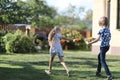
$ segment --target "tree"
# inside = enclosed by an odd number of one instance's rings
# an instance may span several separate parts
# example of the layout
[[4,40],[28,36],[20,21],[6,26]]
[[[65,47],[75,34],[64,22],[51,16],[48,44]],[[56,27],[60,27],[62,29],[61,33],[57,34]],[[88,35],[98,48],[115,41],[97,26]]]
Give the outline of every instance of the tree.
[[0,3],[0,23],[2,24],[9,23],[8,15],[5,14],[9,14],[7,12],[8,7],[9,9],[11,5],[9,4],[11,4],[9,0],[1,0]]
[[30,11],[29,12],[31,15],[29,19],[29,22],[30,20],[32,25],[40,27],[45,26],[50,26],[48,25],[53,26],[54,26],[54,24],[52,20],[53,20],[56,14],[56,10],[52,7],[49,7],[45,1],[43,0],[27,0],[26,2],[28,6],[29,4]]
[[28,0],[24,1],[20,0],[14,1],[16,0],[0,0],[0,24],[14,24],[18,23],[27,24],[33,24],[33,25],[38,27],[41,26],[46,26],[51,25],[49,26],[54,26],[53,20],[56,14],[56,10],[52,7],[49,7],[44,0]]
[[[27,17],[29,16],[26,9],[27,9],[24,4],[25,4],[25,3],[21,1],[15,2],[11,0],[1,0],[0,2],[1,6],[0,4],[0,10],[1,14],[0,15],[0,22],[1,20],[0,24],[8,24],[23,23],[27,23]],[[24,7],[21,6],[24,5]]]
[[87,10],[86,13],[85,19],[88,20],[92,20],[92,12],[94,11],[90,10]]
[[90,10],[88,10],[87,9],[86,14],[84,18],[84,19],[86,23],[87,28],[86,26],[87,29],[92,29],[92,12],[94,11]]
[[59,13],[56,19],[57,23],[57,24],[62,25],[68,26],[71,27],[78,29],[83,29],[81,30],[90,29],[92,28],[90,27],[92,23],[92,10],[87,10],[83,7],[78,7],[71,5],[67,8],[67,10],[60,14]]

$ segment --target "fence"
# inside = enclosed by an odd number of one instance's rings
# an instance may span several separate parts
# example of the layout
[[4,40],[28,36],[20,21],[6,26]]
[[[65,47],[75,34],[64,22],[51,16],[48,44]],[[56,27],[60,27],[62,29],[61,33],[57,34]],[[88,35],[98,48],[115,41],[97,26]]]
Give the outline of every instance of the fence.
[[[9,25],[0,25],[0,30],[14,30],[12,31],[19,29],[23,31],[24,32],[26,32],[27,29],[25,25],[23,26]],[[46,32],[47,36],[48,34],[52,28],[40,28],[30,27],[29,30],[30,28],[30,32],[32,32],[32,34],[38,33],[42,31]],[[87,37],[91,37],[92,35],[92,30],[76,30],[81,34],[83,35],[81,36]]]
[[0,25],[0,30],[12,30],[10,31],[14,30],[12,31],[19,29],[23,31],[24,33],[26,30],[26,26],[21,26],[9,25]]

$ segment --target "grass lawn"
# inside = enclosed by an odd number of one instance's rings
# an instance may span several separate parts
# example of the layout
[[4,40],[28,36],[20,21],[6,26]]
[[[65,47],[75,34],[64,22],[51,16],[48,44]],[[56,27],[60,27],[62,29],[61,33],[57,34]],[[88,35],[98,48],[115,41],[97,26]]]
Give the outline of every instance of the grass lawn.
[[[73,51],[64,51],[65,56],[64,58],[66,62],[66,63],[71,71],[71,77],[67,77],[66,73],[64,69],[60,63],[59,64],[59,60],[56,55],[55,61],[53,65],[53,70],[51,75],[49,76],[43,71],[46,69],[48,69],[48,64],[49,56],[48,52],[42,51],[41,52],[33,54],[18,54],[8,55],[0,54],[0,80],[106,80],[106,76],[103,67],[102,70],[102,75],[104,75],[100,78],[95,77],[95,75],[97,64],[97,54],[92,54],[87,52]],[[120,56],[108,55],[107,56],[107,63],[112,73],[114,78],[113,80],[120,80]]]

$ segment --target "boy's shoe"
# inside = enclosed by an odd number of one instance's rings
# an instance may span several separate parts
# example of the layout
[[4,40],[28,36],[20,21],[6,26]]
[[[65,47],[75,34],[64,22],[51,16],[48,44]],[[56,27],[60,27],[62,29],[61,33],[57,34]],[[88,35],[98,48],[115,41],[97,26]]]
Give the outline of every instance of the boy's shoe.
[[112,76],[110,74],[108,77],[107,75],[107,80],[112,80]]
[[51,74],[51,71],[47,70],[45,70],[45,73],[49,75]]
[[96,77],[101,77],[101,73],[97,72],[96,73]]

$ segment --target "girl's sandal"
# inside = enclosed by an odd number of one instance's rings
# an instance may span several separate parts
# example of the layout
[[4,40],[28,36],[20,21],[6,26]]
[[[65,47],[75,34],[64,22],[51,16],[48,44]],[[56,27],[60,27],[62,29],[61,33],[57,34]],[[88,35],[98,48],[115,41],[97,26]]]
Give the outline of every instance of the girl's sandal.
[[67,71],[67,74],[69,78],[70,76],[70,71]]
[[45,73],[49,75],[51,74],[51,71],[47,70],[45,70]]

